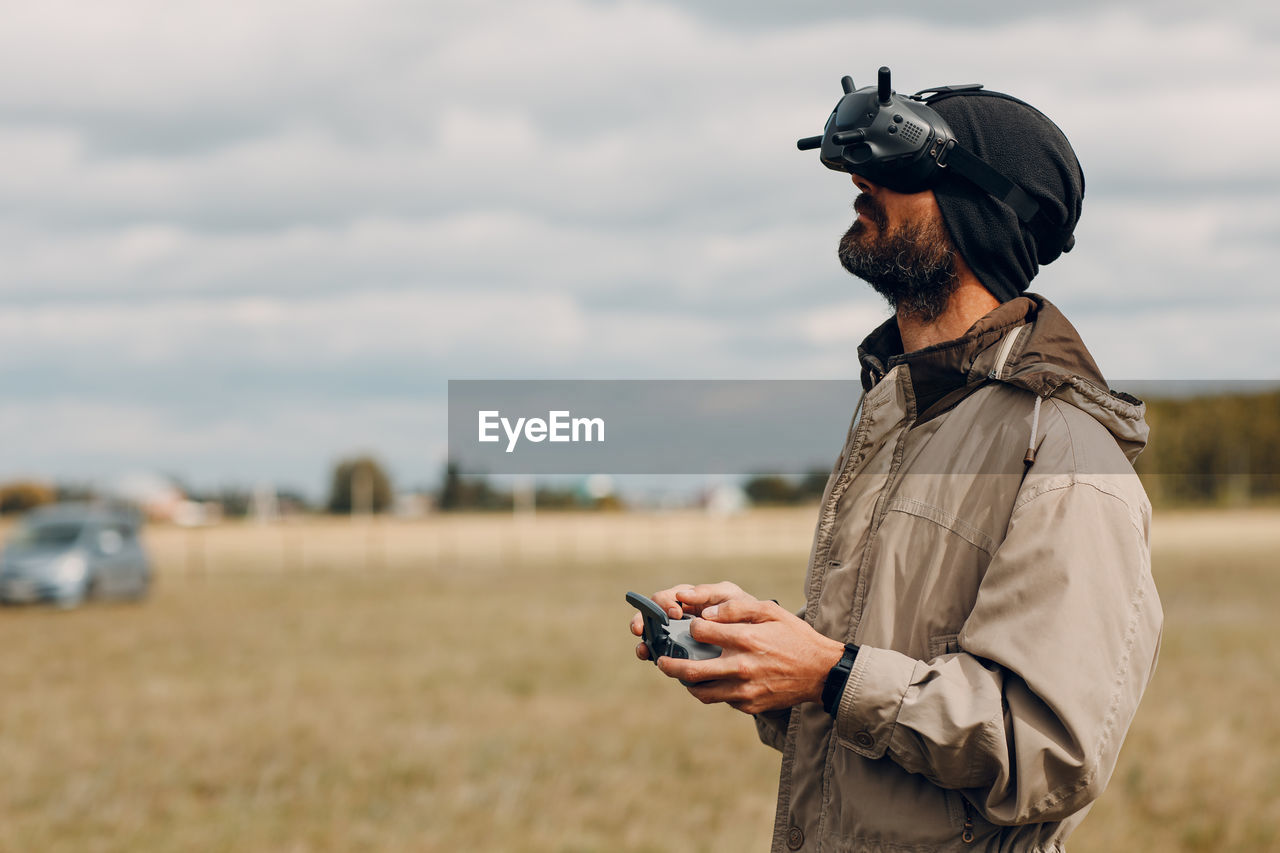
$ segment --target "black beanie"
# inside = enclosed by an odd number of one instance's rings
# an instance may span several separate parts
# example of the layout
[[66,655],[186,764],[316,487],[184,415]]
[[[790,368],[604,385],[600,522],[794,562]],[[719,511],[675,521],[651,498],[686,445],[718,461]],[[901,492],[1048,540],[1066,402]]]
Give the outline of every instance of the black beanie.
[[[1021,102],[991,93],[970,93],[943,97],[929,104],[949,123],[959,143],[1031,194],[1051,221],[1062,224],[1068,234],[1080,218],[1084,189],[1084,177],[1072,147],[1060,130],[1047,117]],[[1050,263],[1062,253],[1059,241],[1041,246],[1013,209],[956,175],[949,175],[933,188],[945,223],[958,251],[984,286],[1003,303],[1025,291],[1041,265]]]

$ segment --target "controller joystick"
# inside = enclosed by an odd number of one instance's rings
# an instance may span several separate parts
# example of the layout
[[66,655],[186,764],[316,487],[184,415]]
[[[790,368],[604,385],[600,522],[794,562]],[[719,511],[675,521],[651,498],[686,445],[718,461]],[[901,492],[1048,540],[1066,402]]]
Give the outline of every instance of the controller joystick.
[[[633,592],[628,592],[625,600],[640,612],[643,620],[643,641],[648,651],[650,659],[656,666],[659,657],[666,656],[680,659],[705,660],[721,656],[723,650],[718,646],[700,642],[693,638],[688,631],[693,620],[688,616],[673,621],[662,608],[649,598]],[[693,683],[680,680],[688,687]]]

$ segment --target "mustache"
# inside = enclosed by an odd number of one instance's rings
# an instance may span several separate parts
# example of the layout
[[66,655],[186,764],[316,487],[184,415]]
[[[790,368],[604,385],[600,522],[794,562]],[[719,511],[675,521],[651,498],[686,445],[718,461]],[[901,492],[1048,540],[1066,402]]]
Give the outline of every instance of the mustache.
[[875,198],[866,193],[860,193],[856,198],[853,205],[855,212],[863,215],[870,219],[882,232],[887,226],[887,217],[883,207]]

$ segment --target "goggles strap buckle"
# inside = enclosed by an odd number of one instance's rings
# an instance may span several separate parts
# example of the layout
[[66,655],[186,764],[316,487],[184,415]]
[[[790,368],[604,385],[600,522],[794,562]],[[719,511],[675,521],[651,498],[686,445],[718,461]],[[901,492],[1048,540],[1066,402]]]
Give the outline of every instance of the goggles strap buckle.
[[940,145],[937,143],[941,142],[941,136],[938,140],[934,142],[935,148],[930,150],[932,155],[936,149],[935,161],[940,168],[946,168],[952,151],[957,147],[957,142],[953,139],[949,139]]

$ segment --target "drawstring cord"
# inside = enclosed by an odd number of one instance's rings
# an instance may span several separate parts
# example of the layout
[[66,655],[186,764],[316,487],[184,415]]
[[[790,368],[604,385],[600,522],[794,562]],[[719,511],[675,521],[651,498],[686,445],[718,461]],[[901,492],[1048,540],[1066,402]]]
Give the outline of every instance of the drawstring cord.
[[1035,447],[1037,435],[1042,399],[1039,395],[1036,395],[1034,406],[1029,445],[1023,460],[1025,465],[1029,466],[1034,463],[1036,456],[1036,451]]

